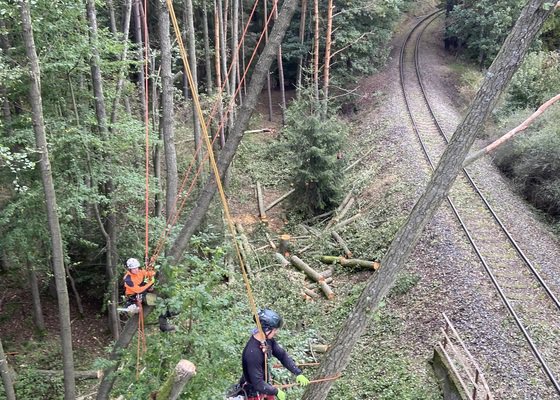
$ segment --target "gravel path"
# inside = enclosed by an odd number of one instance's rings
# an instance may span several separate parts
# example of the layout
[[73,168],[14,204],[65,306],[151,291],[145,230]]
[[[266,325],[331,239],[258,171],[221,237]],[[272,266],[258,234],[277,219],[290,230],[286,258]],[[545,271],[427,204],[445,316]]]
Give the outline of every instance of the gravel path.
[[[389,307],[402,318],[406,334],[397,339],[398,343],[414,359],[418,360],[418,373],[429,375],[428,361],[432,356],[434,345],[440,338],[440,329],[443,325],[442,311],[452,320],[469,349],[481,367],[496,399],[554,399],[558,397],[498,295],[483,267],[471,248],[449,208],[445,206],[441,208],[423,234],[407,266],[407,273],[421,277],[417,285],[406,294],[389,303]],[[366,128],[385,124],[388,128],[382,138],[388,159],[383,160],[384,177],[397,175],[412,190],[402,194],[401,208],[403,212],[409,211],[428,180],[424,158],[414,133],[408,124],[398,78],[398,53],[404,34],[417,20],[412,18],[403,27],[394,44],[391,62],[385,70],[364,82],[358,117]],[[477,183],[523,250],[555,293],[560,294],[560,279],[555,261],[560,259],[560,246],[558,241],[538,219],[529,207],[512,193],[507,183],[496,170],[488,159],[483,159],[468,169]],[[435,112],[447,133],[451,133],[461,120],[453,75],[448,65],[451,59],[443,50],[440,22],[434,24],[423,43],[421,62],[426,68],[423,78]],[[374,106],[369,106],[375,91],[384,93],[383,101]],[[476,143],[473,149],[482,147],[482,143]]]

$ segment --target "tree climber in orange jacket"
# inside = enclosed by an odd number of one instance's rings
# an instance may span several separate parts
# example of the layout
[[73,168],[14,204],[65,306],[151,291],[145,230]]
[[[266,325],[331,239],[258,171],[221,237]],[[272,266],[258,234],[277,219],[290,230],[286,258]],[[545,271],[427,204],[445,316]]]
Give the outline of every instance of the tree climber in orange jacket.
[[[128,270],[123,279],[124,283],[126,300],[126,308],[129,314],[135,314],[139,312],[139,303],[146,302],[146,294],[153,291],[155,280],[156,271],[144,269],[140,269],[140,262],[135,258],[129,258],[126,262],[127,270]],[[171,317],[171,313],[168,310],[166,313],[159,316],[159,323],[161,331],[165,332],[175,330],[175,326],[168,324],[167,317]]]

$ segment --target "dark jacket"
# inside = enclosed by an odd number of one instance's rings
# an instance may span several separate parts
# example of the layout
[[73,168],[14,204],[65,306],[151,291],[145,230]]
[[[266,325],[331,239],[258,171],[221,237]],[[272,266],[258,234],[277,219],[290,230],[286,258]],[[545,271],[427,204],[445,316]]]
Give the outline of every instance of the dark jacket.
[[[241,385],[245,384],[244,388],[248,396],[254,396],[258,394],[263,394],[276,395],[278,391],[277,389],[264,380],[265,362],[265,355],[261,349],[261,345],[258,340],[251,336],[244,349],[242,355],[242,362],[243,374],[240,380]],[[269,349],[269,353],[268,357],[273,356],[279,360],[285,368],[296,375],[300,375],[302,372],[284,349],[277,343],[275,339],[268,339],[266,342]],[[270,380],[270,371],[268,371],[268,377]]]

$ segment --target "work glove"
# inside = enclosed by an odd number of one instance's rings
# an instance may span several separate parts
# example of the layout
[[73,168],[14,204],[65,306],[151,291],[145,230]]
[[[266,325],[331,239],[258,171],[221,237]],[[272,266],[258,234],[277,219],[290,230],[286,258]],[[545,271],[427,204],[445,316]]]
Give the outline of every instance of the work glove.
[[278,389],[278,391],[276,395],[277,399],[280,400],[286,400],[286,393],[280,389]]
[[309,379],[302,374],[301,374],[296,377],[296,382],[301,386],[306,386],[310,383]]

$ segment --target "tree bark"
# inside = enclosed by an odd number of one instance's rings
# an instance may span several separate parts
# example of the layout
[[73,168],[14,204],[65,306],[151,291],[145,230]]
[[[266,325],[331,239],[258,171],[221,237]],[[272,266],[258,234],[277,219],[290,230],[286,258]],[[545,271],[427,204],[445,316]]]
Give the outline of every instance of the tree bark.
[[166,182],[166,202],[165,207],[167,219],[172,218],[176,213],[177,206],[178,178],[177,158],[175,144],[173,121],[174,116],[173,103],[173,82],[171,52],[170,27],[169,14],[165,0],[158,0],[157,5],[158,28],[161,56],[161,64],[160,68],[161,80],[161,108],[160,127],[163,139],[164,147]]
[[[273,112],[272,105],[271,87],[270,74],[270,69],[267,74],[266,80],[267,84],[268,107],[269,115],[269,121],[272,121]],[[263,9],[264,24],[263,28],[265,32],[265,46],[268,42],[268,24],[269,18],[267,8],[267,4],[268,0],[263,0],[263,5],[264,11]]]
[[[281,44],[278,48],[277,63],[278,71],[279,83],[281,94],[281,122],[283,127],[285,124],[285,114],[286,106],[285,85],[284,74],[282,58],[282,47]],[[274,20],[278,19],[278,0],[274,0],[275,5],[274,10]]]
[[172,372],[163,384],[156,397],[156,400],[174,400],[178,399],[188,381],[196,374],[196,366],[191,362],[187,360],[180,360]]
[[[185,0],[188,46],[189,66],[191,71],[194,87],[195,88],[190,88],[194,98],[194,92],[198,95],[199,91],[198,84],[198,74],[196,52],[196,47],[194,23],[194,13],[192,0]],[[202,147],[201,130],[200,120],[193,101],[192,103],[193,121],[193,126],[194,148],[197,149]],[[196,158],[195,171],[199,169],[203,161],[202,152],[200,151],[196,153]]]
[[53,266],[57,294],[64,376],[65,399],[72,400],[76,397],[73,354],[72,349],[72,338],[70,320],[70,311],[64,264],[64,259],[62,237],[57,209],[57,204],[48,151],[43,114],[41,91],[39,62],[36,51],[33,34],[29,4],[26,0],[19,1],[22,24],[22,29],[29,66],[30,80],[30,91],[29,95],[32,111],[32,119],[37,151],[40,156],[40,163],[41,176],[45,197],[47,216],[50,235]]
[[[109,131],[107,124],[107,119],[102,79],[100,67],[100,56],[97,48],[98,44],[98,37],[97,22],[95,4],[93,0],[88,0],[86,4],[87,18],[89,26],[89,31],[91,50],[91,56],[90,63],[93,91],[94,95],[97,124],[98,130],[102,141],[108,141]],[[109,298],[116,299],[118,296],[116,285],[114,284],[116,252],[116,234],[105,236],[106,240],[106,273],[109,282],[108,291]],[[114,331],[117,324],[117,319],[116,302],[110,301],[108,305],[109,324],[113,334],[114,338],[118,338],[118,330]],[[106,231],[116,232],[116,216],[109,205],[107,212],[107,217],[104,222]],[[101,184],[103,193],[110,202],[113,192],[113,184],[110,178]],[[104,156],[104,162],[109,162],[108,158]]]
[[314,51],[313,74],[313,89],[315,98],[318,103],[319,101],[319,18],[320,20],[319,11],[319,0],[314,0]]
[[[300,44],[303,48],[305,37],[305,31],[307,8],[307,0],[302,0],[299,33]],[[302,86],[303,66],[304,58],[302,54],[298,59],[297,76],[297,92],[299,97]]]
[[[124,61],[127,60],[128,46],[129,40],[128,40],[131,15],[131,10],[132,0],[125,0],[124,3],[123,30],[122,37],[123,49],[120,57],[120,61]],[[116,87],[116,92],[113,101],[110,119],[111,124],[115,123],[117,119],[117,112],[121,94],[124,85],[127,66],[122,66],[119,71],[119,75]],[[108,4],[112,5],[112,1],[108,0]],[[114,21],[110,22],[113,25]],[[114,20],[114,16],[111,19]]]
[[12,377],[9,369],[7,359],[3,349],[1,338],[0,339],[0,374],[2,378],[6,400],[16,400]]
[[[114,382],[117,377],[115,373],[119,365],[118,361],[123,350],[127,348],[138,329],[138,315],[135,315],[131,318],[130,318],[121,332],[119,338],[113,346],[109,359],[112,363],[111,366],[103,371],[103,377],[97,393],[96,400],[108,400]],[[153,307],[147,306],[143,306],[142,309],[144,313],[144,319],[152,311]]]
[[331,47],[332,23],[333,4],[333,0],[328,0],[327,9],[327,21],[326,38],[325,49],[324,70],[323,93],[323,119],[326,119],[328,115],[328,100],[329,78],[330,69]]
[[143,118],[147,111],[146,91],[144,67],[145,63],[143,51],[145,46],[149,45],[143,43],[142,34],[141,9],[140,0],[133,0],[133,15],[135,24],[134,35],[134,39],[138,47],[138,50],[136,54],[136,59],[138,62],[138,79],[137,86],[140,94],[141,116]]
[[33,319],[36,329],[40,332],[44,332],[46,329],[42,308],[39,285],[36,272],[32,263],[27,258],[26,263],[26,267],[28,274],[29,279],[30,291],[32,296],[33,312]]
[[211,58],[210,44],[208,28],[208,17],[207,4],[205,0],[203,2],[203,23],[202,21],[203,29],[204,52],[205,57],[206,73],[206,89],[208,93],[212,93],[213,83],[212,77]]
[[[10,106],[7,89],[3,83],[0,83],[0,100],[2,103],[2,109],[3,123],[6,135],[9,137],[11,134],[11,120],[12,122]],[[4,19],[0,17],[0,47],[6,57],[10,57],[10,44],[8,38],[6,25]]]
[[[286,0],[278,19],[272,31],[269,43],[264,48],[255,67],[248,89],[246,99],[240,109],[229,138],[218,159],[218,169],[222,180],[242,139],[243,135],[256,104],[258,96],[262,88],[272,61],[288,27],[297,5],[297,0]],[[216,190],[215,178],[211,178],[205,185],[197,200],[197,204],[191,212],[186,222],[170,250],[169,254],[176,264],[178,263],[187,247],[191,236],[199,227],[209,207]]]
[[[487,73],[481,87],[468,110],[464,119],[457,128],[432,177],[423,194],[416,203],[405,224],[398,232],[381,263],[382,267],[368,279],[366,286],[339,332],[316,373],[318,377],[332,376],[343,371],[349,362],[352,349],[370,323],[370,317],[393,285],[398,274],[408,258],[424,228],[431,219],[445,198],[461,169],[470,147],[481,130],[485,121],[521,63],[547,17],[552,13],[553,7],[545,8],[546,0],[530,0],[521,12],[517,21]],[[303,400],[325,400],[334,382],[330,381],[310,385],[303,395]]]

